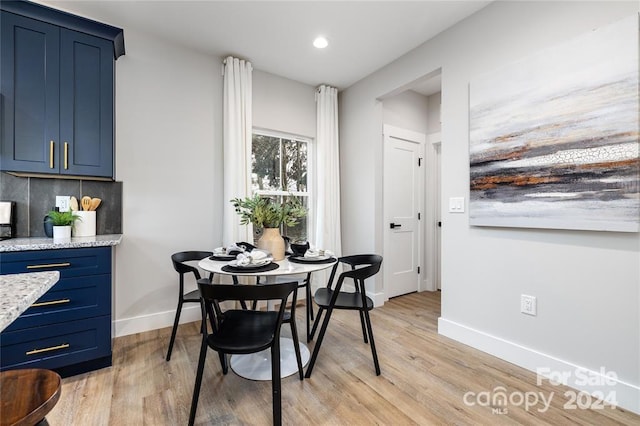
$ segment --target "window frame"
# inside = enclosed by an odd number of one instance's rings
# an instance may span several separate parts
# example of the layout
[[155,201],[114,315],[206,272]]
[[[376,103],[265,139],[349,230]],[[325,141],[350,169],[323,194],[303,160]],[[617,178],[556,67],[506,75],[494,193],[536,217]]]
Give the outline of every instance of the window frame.
[[[315,229],[315,216],[316,202],[315,189],[316,185],[315,164],[315,139],[311,137],[280,131],[256,127],[252,127],[251,150],[251,157],[253,152],[253,139],[254,135],[259,135],[274,138],[306,143],[307,145],[307,191],[260,190],[253,190],[253,157],[250,163],[251,170],[249,170],[251,195],[257,194],[268,196],[288,196],[307,197],[307,240],[311,240]],[[280,162],[280,175],[282,178],[282,162]],[[282,144],[280,147],[280,153],[282,153]]]

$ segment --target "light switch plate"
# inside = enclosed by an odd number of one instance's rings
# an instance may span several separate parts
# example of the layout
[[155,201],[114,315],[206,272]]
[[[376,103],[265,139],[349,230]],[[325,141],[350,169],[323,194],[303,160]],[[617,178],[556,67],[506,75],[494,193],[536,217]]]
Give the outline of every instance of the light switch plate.
[[449,200],[449,212],[454,213],[463,213],[465,210],[465,204],[464,197],[450,197]]
[[56,202],[55,206],[57,207],[60,212],[66,212],[70,210],[70,196],[56,196]]

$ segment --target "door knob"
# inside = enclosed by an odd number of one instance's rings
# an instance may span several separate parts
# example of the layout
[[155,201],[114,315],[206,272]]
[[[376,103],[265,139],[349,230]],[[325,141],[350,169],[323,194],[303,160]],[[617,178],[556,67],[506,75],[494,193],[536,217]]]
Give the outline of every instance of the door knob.
[[398,228],[402,226],[401,224],[390,223],[390,227],[391,229]]

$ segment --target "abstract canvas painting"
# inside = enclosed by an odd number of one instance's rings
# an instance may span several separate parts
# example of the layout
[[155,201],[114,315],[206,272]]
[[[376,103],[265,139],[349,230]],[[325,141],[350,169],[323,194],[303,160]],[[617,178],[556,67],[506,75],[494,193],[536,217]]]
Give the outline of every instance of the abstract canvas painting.
[[470,82],[470,224],[478,226],[498,226],[638,232],[640,221],[640,135],[638,16],[636,15],[583,35],[564,44],[553,47]]

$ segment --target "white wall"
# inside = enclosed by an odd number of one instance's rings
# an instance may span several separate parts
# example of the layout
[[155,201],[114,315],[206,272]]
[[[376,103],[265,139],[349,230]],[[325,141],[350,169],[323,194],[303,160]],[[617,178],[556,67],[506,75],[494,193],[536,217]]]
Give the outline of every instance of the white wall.
[[315,92],[314,87],[259,70],[253,69],[253,125],[257,128],[280,131],[300,136],[304,136],[316,139],[316,115]]
[[441,132],[441,91],[432,95],[428,96],[428,116],[427,125],[429,134]]
[[425,96],[413,91],[407,90],[395,96],[383,99],[383,118],[384,124],[386,124],[424,134],[428,134],[428,98]]
[[[127,53],[117,61],[116,110],[116,166],[117,180],[123,181],[123,242],[116,250],[114,307],[115,335],[120,336],[172,325],[177,301],[177,275],[171,266],[170,254],[184,250],[208,250],[221,245],[223,156],[222,151],[222,90],[221,59],[194,52],[125,27]],[[253,118],[256,126],[315,138],[315,104],[313,87],[255,70],[253,76],[254,111]],[[182,310],[181,323],[199,319],[199,307],[189,304]],[[189,289],[195,288],[195,281],[189,277],[187,284]]]
[[[442,310],[439,328],[441,333],[530,369],[543,367],[575,373],[575,366],[615,372],[620,380],[614,388],[621,405],[640,413],[640,234],[553,230],[470,228],[467,214],[443,213],[442,246]],[[442,68],[442,183],[443,207],[451,196],[469,196],[468,123],[468,84],[474,77],[638,12],[640,4],[635,2],[496,2],[449,30],[344,91],[341,97],[341,142],[344,251],[382,251],[381,151],[382,147],[380,97],[437,69]],[[519,312],[520,294],[530,294],[538,297],[538,317],[525,316]],[[384,288],[379,276],[372,290],[378,292]]]
[[[123,241],[116,249],[114,309],[115,331],[117,336],[171,325],[177,302],[177,275],[171,265],[170,254],[184,250],[209,250],[221,243],[222,151],[221,111],[222,79],[220,72],[220,59],[196,53],[125,27],[127,52],[116,63],[116,179],[123,181]],[[199,309],[190,309],[182,315],[184,320],[199,318]],[[195,282],[189,281],[190,287],[195,288]]]

